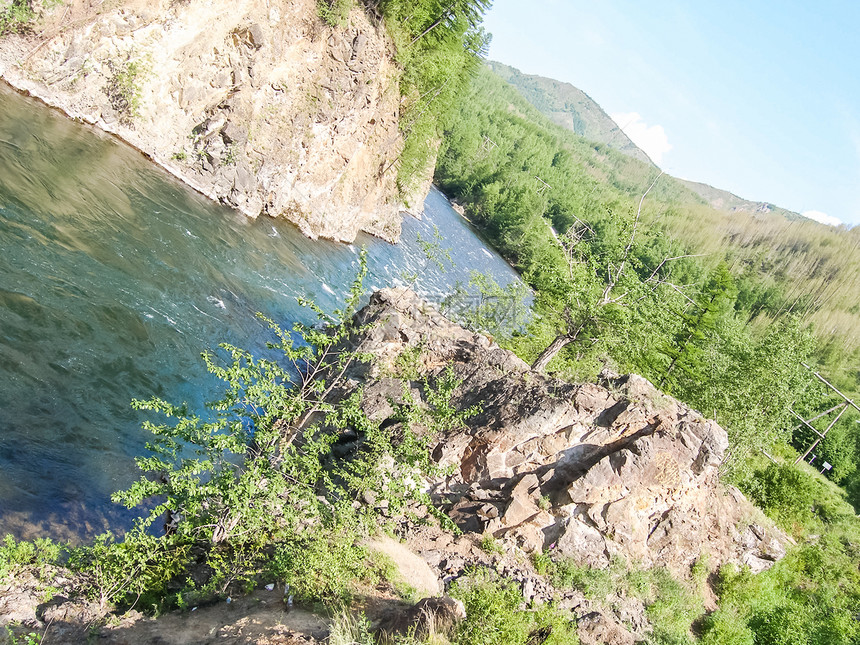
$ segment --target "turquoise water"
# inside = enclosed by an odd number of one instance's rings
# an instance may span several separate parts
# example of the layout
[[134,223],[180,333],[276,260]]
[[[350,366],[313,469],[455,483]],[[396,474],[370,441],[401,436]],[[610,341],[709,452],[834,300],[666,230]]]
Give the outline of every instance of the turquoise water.
[[[418,272],[417,290],[438,299],[473,269],[491,273],[501,285],[518,278],[511,268],[470,229],[437,190],[428,195],[424,219],[405,218],[401,244],[395,246],[364,235],[353,246],[306,239],[290,224],[263,218],[253,221],[203,198],[156,167],[131,148],[95,130],[76,123],[0,84],[0,536],[8,531],[20,537],[47,535],[74,539],[129,525],[130,513],[110,503],[109,495],[138,478],[132,456],[142,453],[146,437],[140,429],[141,415],[129,407],[130,400],[154,395],[195,406],[212,397],[215,385],[204,369],[199,353],[224,341],[259,350],[268,338],[254,315],[259,311],[286,325],[314,318],[296,304],[296,296],[314,298],[326,311],[340,305],[356,270],[359,247],[367,247],[370,273],[366,286],[379,287],[400,283],[404,272]],[[456,265],[442,272],[424,255],[416,236],[431,239],[436,225]]]

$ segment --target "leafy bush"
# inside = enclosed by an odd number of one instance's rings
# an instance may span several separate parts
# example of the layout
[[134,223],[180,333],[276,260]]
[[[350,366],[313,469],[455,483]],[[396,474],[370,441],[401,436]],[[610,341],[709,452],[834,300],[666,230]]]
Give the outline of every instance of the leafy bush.
[[0,546],[0,578],[14,573],[21,568],[31,566],[42,567],[58,563],[63,547],[47,538],[39,538],[32,542],[15,540],[12,535],[6,535]]
[[[361,268],[343,308],[330,315],[308,302],[324,325],[316,327],[296,324],[290,332],[265,319],[276,340],[267,345],[273,355],[260,359],[235,346],[222,344],[224,362],[211,353],[203,354],[208,370],[225,384],[224,394],[198,413],[157,398],[134,402],[134,408],[163,414],[167,422],[143,424],[155,439],[147,446],[151,454],[136,460],[145,475],[127,490],[115,493],[114,500],[130,507],[146,504],[147,512],[122,542],[105,533],[93,545],[73,550],[69,565],[88,576],[90,595],[104,603],[156,605],[179,585],[176,602],[251,587],[265,579],[288,583],[298,599],[335,604],[348,599],[352,582],[368,573],[367,555],[358,540],[384,520],[363,499],[387,500],[387,514],[396,517],[411,503],[430,505],[419,480],[434,469],[427,447],[437,432],[463,423],[464,413],[450,408],[449,399],[458,382],[449,368],[432,383],[425,378],[421,406],[407,395],[386,424],[370,420],[362,410],[360,389],[347,396],[344,376],[350,365],[366,358],[359,347],[350,349],[363,328],[355,327],[352,319],[361,296],[366,264],[362,253]],[[158,519],[164,521],[164,536],[151,535]],[[333,449],[351,441],[349,450]]]
[[403,196],[408,196],[422,178],[431,176],[445,120],[450,115],[472,75],[476,73],[489,43],[489,38],[480,27],[482,16],[490,4],[490,0],[455,0],[451,2],[439,2],[435,0],[381,0],[375,4],[383,14],[388,32],[396,46],[398,62],[403,70],[400,78],[401,104],[400,129],[405,138],[404,147],[396,161],[399,187]]
[[142,86],[143,79],[149,71],[148,66],[145,61],[137,59],[131,59],[118,63],[110,62],[111,75],[104,90],[112,107],[120,116],[120,120],[129,125],[140,113]]
[[522,594],[515,584],[495,579],[488,571],[473,571],[457,581],[450,590],[450,595],[463,601],[468,617],[458,626],[455,642],[465,645],[524,645],[539,633],[548,635],[545,640],[535,641],[551,645],[575,645],[579,641],[572,616],[555,608],[552,604],[543,605],[535,610],[524,610],[520,608],[523,602]]
[[340,526],[340,531],[332,532],[327,539],[308,539],[285,542],[276,545],[266,572],[275,579],[284,581],[296,598],[306,601],[319,601],[329,605],[345,604],[350,601],[353,581],[367,577],[370,571],[367,551],[355,542],[353,530]]
[[179,543],[170,537],[158,538],[138,528],[126,534],[123,540],[117,541],[112,533],[98,535],[92,544],[71,549],[67,566],[73,570],[84,574],[83,590],[88,597],[98,601],[102,607],[112,603],[135,605],[139,603],[148,608],[154,605],[161,605],[169,581],[183,570],[188,561],[190,545]]
[[[665,568],[642,569],[620,558],[614,558],[608,567],[600,569],[577,564],[573,559],[566,558],[550,562],[548,567],[553,584],[559,588],[573,588],[582,592],[586,597],[601,602],[611,602],[613,594],[638,598],[645,604],[648,618],[653,628],[649,642],[664,645],[692,643],[691,625],[704,611],[701,595],[692,590],[684,583],[678,580]],[[702,564],[698,572],[701,577]]]
[[860,602],[860,571],[856,570],[860,556],[860,532],[854,527],[842,525],[819,537],[817,543],[806,543],[793,550],[769,570],[754,576],[747,570],[724,565],[720,570],[718,589],[721,607],[703,622],[702,639],[704,643],[750,643],[776,645],[788,642],[813,645],[853,645],[860,637],[860,624],[856,619],[856,608]]
[[23,33],[28,32],[31,28],[31,23],[35,19],[36,15],[32,5],[32,0],[12,0],[9,4],[0,11],[0,36],[11,33]]
[[346,23],[350,10],[353,5],[353,0],[317,0],[317,14],[330,28],[343,27]]
[[751,475],[739,482],[745,493],[772,518],[781,526],[796,533],[807,532],[816,532],[823,529],[825,524],[831,525],[846,521],[853,521],[854,517],[853,509],[839,490],[827,483],[816,473],[807,468],[790,464],[776,464],[770,463],[764,468],[753,471]]

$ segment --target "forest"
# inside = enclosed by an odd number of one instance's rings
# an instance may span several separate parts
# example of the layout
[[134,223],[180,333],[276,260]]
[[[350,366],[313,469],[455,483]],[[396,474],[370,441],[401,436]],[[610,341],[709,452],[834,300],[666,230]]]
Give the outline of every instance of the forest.
[[[720,609],[701,620],[697,628],[703,643],[850,643],[858,636],[853,608],[860,592],[856,564],[860,550],[860,529],[855,514],[860,504],[860,446],[856,412],[850,406],[814,451],[817,467],[792,463],[818,437],[801,422],[844,401],[814,374],[818,371],[850,399],[858,392],[858,281],[860,233],[770,214],[727,213],[715,210],[681,184],[649,164],[627,157],[603,144],[594,144],[550,122],[504,81],[483,67],[446,121],[435,180],[520,272],[534,291],[534,315],[526,330],[508,330],[501,342],[538,368],[566,379],[591,379],[603,368],[642,374],[662,389],[720,422],[729,432],[732,450],[724,465],[726,480],[736,484],[803,544],[771,572],[754,577],[720,570]],[[825,480],[817,473],[824,460],[833,466]]]

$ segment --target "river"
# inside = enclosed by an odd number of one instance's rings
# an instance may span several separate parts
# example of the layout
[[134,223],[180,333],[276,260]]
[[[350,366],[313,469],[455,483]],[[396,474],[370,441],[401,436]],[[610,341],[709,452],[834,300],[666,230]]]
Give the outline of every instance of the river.
[[[368,288],[404,283],[406,273],[417,273],[416,291],[437,299],[459,281],[467,282],[472,268],[492,275],[502,286],[518,278],[515,272],[477,236],[437,190],[430,191],[422,220],[405,217],[401,243],[395,246],[365,235],[351,245],[309,240],[290,224],[266,218],[250,220],[195,193],[124,144],[92,128],[77,123],[0,83],[0,533],[30,538],[41,535],[74,540],[129,526],[133,513],[110,503],[109,496],[139,477],[132,457],[143,453],[146,435],[140,428],[141,414],[130,409],[130,400],[155,395],[195,407],[214,397],[216,383],[206,372],[199,353],[226,341],[258,352],[269,338],[254,314],[261,312],[287,326],[297,320],[311,322],[315,318],[295,302],[297,297],[312,298],[326,311],[340,305],[357,269],[359,248],[368,249]],[[427,256],[418,239],[432,240],[436,226],[454,262],[440,270]]]

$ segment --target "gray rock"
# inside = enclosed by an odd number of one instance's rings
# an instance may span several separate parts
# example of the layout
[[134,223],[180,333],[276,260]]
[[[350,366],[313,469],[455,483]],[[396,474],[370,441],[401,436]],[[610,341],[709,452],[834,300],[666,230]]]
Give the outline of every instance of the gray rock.
[[[363,388],[363,407],[374,419],[382,422],[393,412],[390,401],[403,401],[399,383],[388,376],[402,351],[420,346],[419,372],[432,383],[448,364],[462,382],[452,395],[451,404],[460,410],[480,405],[480,412],[436,439],[431,455],[443,466],[454,466],[454,476],[431,483],[437,500],[463,531],[504,537],[529,552],[554,545],[554,551],[594,566],[604,566],[615,553],[647,566],[662,565],[682,574],[706,551],[714,567],[723,562],[746,564],[760,571],[783,555],[787,537],[773,527],[738,532],[734,527],[754,510],[737,489],[723,489],[717,472],[728,445],[727,435],[719,425],[662,393],[641,376],[603,374],[601,384],[568,384],[542,376],[485,337],[454,325],[408,290],[390,289],[375,293],[355,321],[369,328],[357,343],[374,358],[369,363],[352,367],[350,377]],[[412,398],[422,404],[422,392],[415,390]]]

